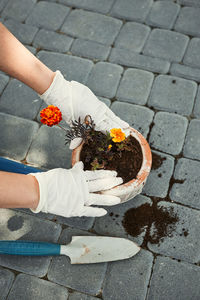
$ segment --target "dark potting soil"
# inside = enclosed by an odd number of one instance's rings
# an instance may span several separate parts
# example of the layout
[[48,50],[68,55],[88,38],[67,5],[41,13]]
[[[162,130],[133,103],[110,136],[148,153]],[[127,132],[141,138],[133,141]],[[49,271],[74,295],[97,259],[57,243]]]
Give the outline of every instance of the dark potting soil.
[[157,168],[161,167],[162,164],[165,159],[166,161],[166,158],[164,157],[162,157],[155,153],[152,153],[152,165],[151,169],[154,170],[159,169]]
[[[149,241],[152,244],[158,244],[162,242],[162,238],[167,236],[171,236],[173,231],[175,228],[176,224],[179,219],[177,215],[171,206],[170,210],[163,207],[158,207],[155,201],[152,206],[147,203],[140,206],[136,208],[129,209],[125,214],[123,219],[122,224],[128,234],[136,238],[146,227],[147,231],[144,240],[143,246],[146,246]],[[151,228],[153,224],[153,232],[149,233]],[[187,232],[183,233],[186,237]]]
[[[118,176],[122,178],[124,183],[136,178],[138,173],[141,169],[143,158],[142,151],[141,147],[139,143],[135,138],[131,136],[130,138],[132,150],[131,151],[125,150],[121,151],[121,155],[117,149],[116,144],[112,142],[112,149],[113,156],[111,160],[107,160],[104,169],[117,171]],[[92,168],[91,164],[95,157],[98,157],[98,162],[102,164],[101,156],[105,159],[105,152],[101,154],[97,149],[99,148],[98,140],[94,143],[90,140],[84,144],[80,156],[80,160],[84,162],[84,170],[91,170]],[[99,135],[103,134],[99,132]]]

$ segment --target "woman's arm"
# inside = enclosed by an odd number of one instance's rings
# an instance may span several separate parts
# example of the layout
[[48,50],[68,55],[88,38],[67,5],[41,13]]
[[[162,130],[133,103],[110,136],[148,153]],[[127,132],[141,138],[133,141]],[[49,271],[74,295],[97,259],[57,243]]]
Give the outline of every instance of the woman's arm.
[[55,73],[46,66],[39,60],[14,37],[12,33],[8,31],[6,27],[0,22],[0,39],[1,43],[0,52],[0,69],[8,74],[13,77],[16,78],[24,83],[40,94],[43,94],[48,88],[51,84],[55,75]]
[[28,176],[23,174],[19,174],[4,172],[0,171],[0,207],[3,208],[30,208],[34,209],[38,206],[39,200],[39,186],[37,181],[35,177],[30,175]]

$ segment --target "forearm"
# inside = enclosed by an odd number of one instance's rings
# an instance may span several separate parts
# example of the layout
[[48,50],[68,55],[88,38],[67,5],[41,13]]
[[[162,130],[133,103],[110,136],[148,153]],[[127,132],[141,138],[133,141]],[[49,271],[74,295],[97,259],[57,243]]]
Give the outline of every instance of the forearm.
[[53,80],[55,73],[46,66],[39,60],[25,47],[12,35],[2,23],[0,23],[0,39],[1,43],[0,52],[0,69],[8,74],[13,77],[21,81],[27,85],[40,94],[44,93],[48,88]]
[[35,177],[30,175],[17,174],[13,173],[4,172],[0,172],[0,208],[30,208],[35,209],[37,206],[39,202],[39,186],[37,181]]

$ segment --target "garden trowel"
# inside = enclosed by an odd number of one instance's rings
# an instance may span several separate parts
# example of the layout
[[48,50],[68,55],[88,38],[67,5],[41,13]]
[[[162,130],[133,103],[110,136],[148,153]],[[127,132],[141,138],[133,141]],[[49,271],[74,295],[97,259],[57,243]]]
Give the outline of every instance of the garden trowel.
[[66,245],[62,245],[50,243],[43,242],[21,241],[22,240],[14,241],[0,241],[0,254],[21,255],[27,256],[66,255],[70,258],[72,264],[82,264],[97,263],[120,260],[129,258],[135,255],[140,251],[140,247],[136,244],[128,239],[113,237],[91,236],[73,236],[71,242]]

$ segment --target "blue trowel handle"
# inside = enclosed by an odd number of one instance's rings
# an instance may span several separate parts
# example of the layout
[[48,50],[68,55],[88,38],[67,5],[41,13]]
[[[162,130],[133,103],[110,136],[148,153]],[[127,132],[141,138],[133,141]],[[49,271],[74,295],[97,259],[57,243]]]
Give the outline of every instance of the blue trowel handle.
[[38,169],[31,166],[30,166],[17,162],[1,157],[0,158],[0,171],[12,172],[15,173],[26,174],[31,173],[40,172],[42,171]]
[[18,255],[33,256],[56,255],[60,255],[60,250],[61,246],[58,244],[49,243],[43,242],[21,241],[0,241],[0,254]]

